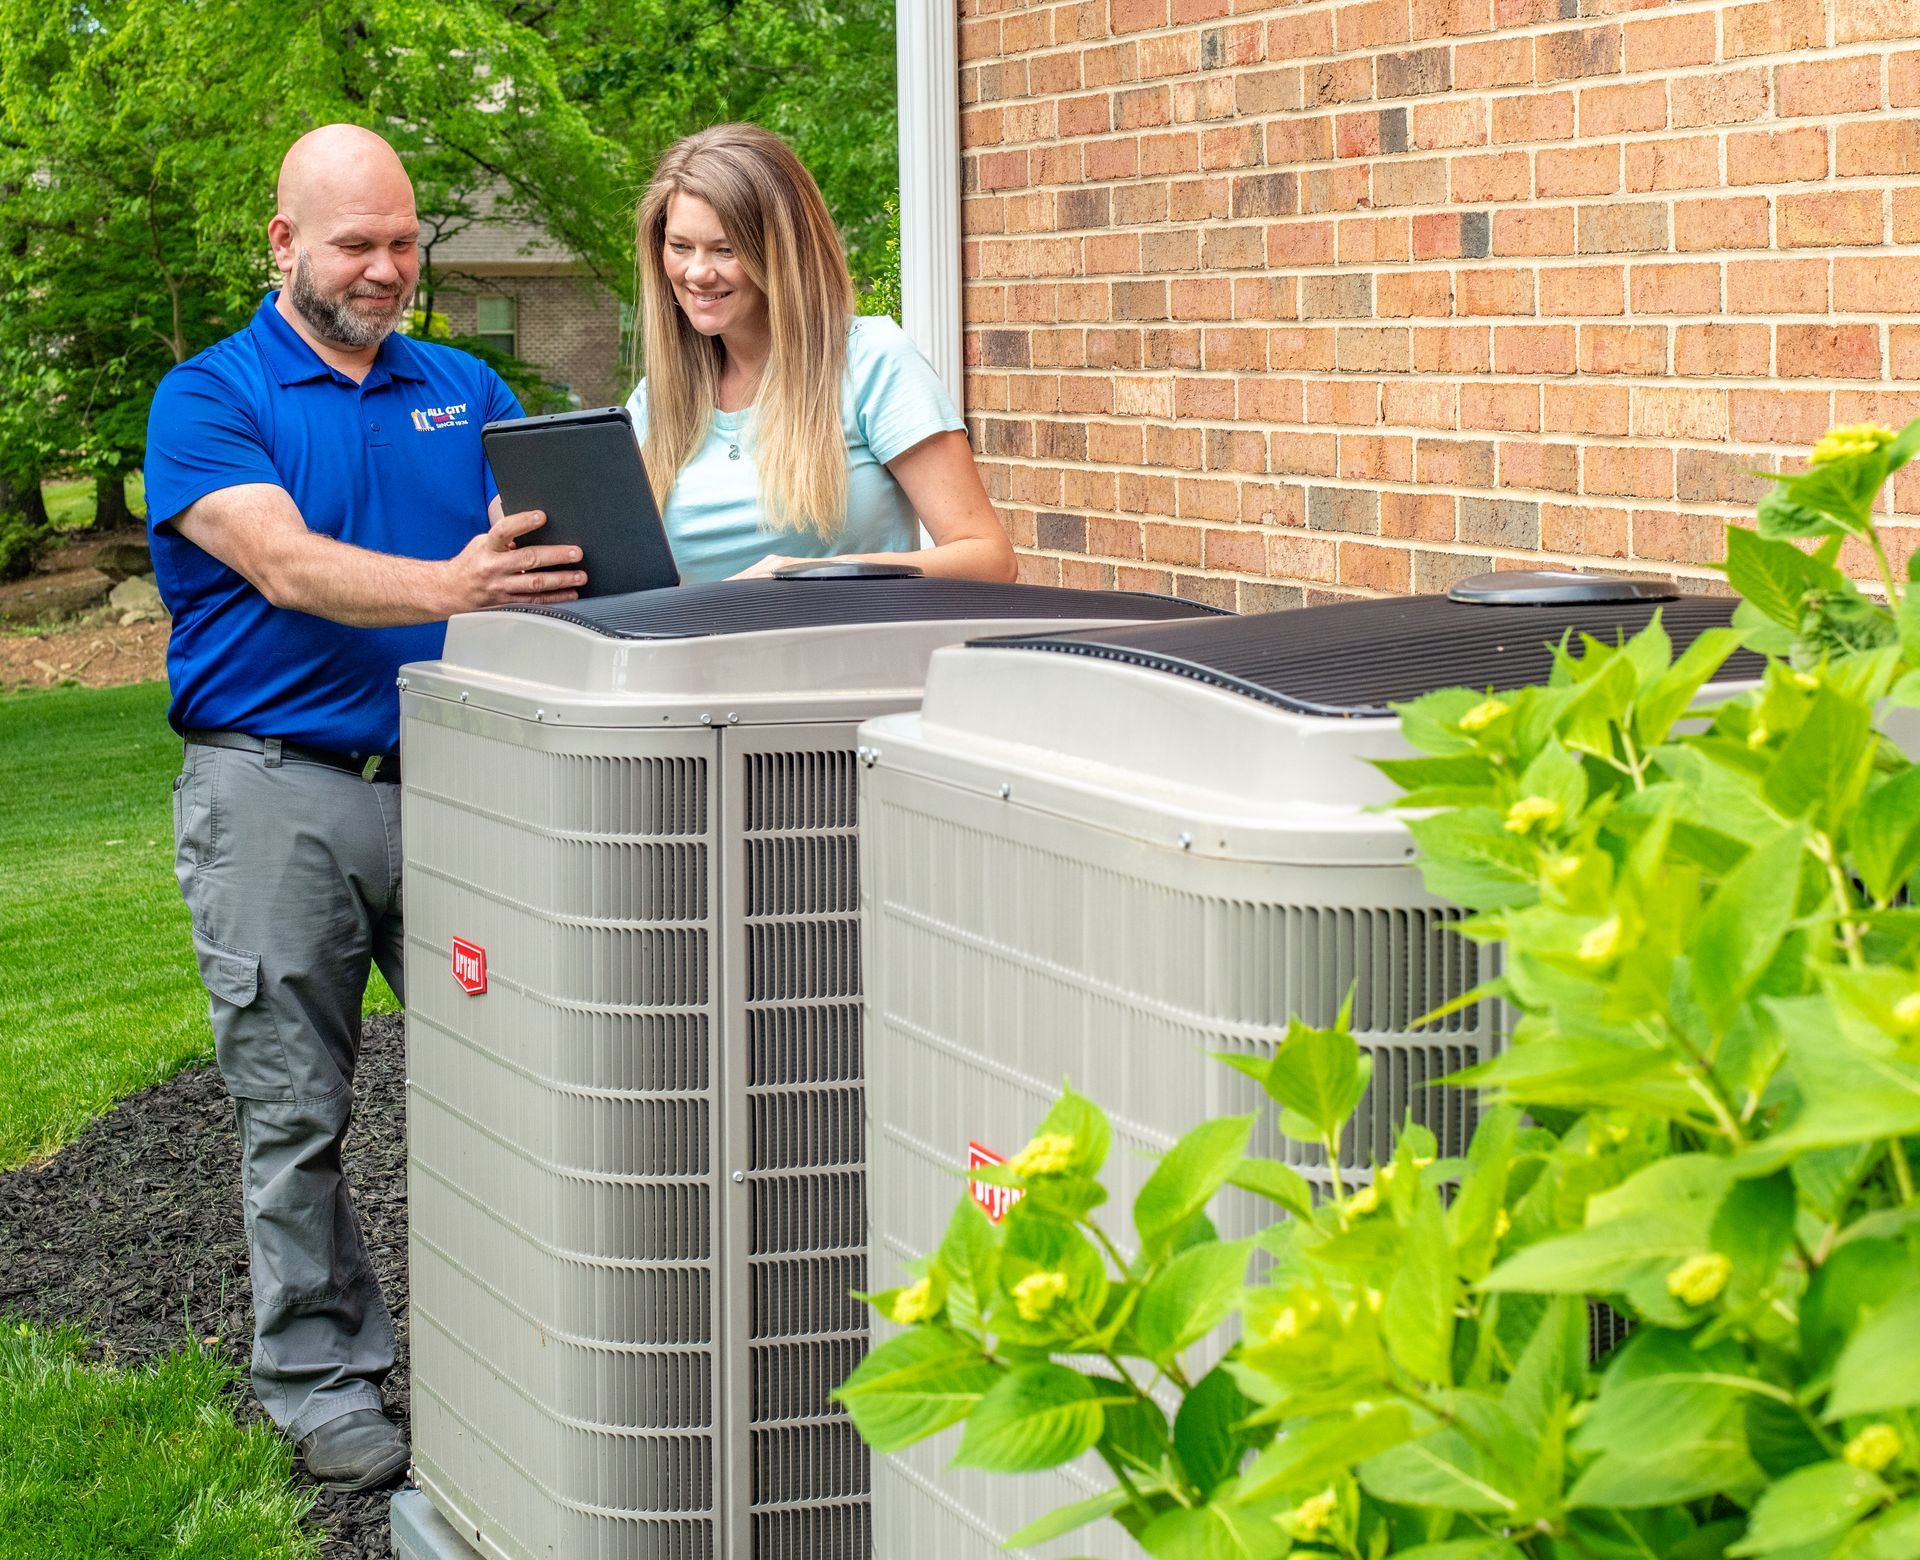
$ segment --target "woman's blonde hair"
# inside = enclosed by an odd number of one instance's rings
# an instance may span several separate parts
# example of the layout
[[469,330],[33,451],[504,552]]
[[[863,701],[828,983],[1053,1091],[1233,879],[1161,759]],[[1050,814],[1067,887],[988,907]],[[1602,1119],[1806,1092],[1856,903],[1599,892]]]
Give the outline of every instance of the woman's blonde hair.
[[854,295],[841,242],[816,183],[783,140],[754,124],[723,124],[681,139],[663,155],[641,202],[637,219],[637,254],[644,301],[643,342],[648,424],[642,452],[661,508],[681,471],[707,437],[725,352],[719,339],[696,332],[676,303],[663,260],[668,203],[677,192],[698,198],[712,206],[745,273],[767,297],[773,343],[749,426],[766,526],[835,538],[844,527],[847,507],[847,457],[841,418],[841,393]]

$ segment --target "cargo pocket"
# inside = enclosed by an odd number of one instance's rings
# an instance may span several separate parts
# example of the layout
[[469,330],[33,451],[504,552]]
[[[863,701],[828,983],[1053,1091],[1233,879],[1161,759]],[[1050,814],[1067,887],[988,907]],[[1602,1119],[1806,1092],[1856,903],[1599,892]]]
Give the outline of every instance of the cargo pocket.
[[203,982],[210,996],[210,1019],[215,1038],[217,1061],[230,1094],[237,1098],[260,1100],[287,1100],[293,1097],[290,1069],[270,1007],[260,1000],[260,954],[231,947],[196,929],[192,937]]

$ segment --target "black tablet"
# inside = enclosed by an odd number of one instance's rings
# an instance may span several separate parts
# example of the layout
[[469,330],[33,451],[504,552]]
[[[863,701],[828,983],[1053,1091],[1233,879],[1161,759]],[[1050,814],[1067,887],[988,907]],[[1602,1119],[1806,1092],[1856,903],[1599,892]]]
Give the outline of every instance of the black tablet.
[[525,538],[526,545],[573,545],[581,548],[587,579],[581,597],[599,597],[678,585],[679,576],[645,471],[629,413],[624,408],[610,407],[487,423],[482,430],[483,447],[508,514],[535,508],[546,512],[547,522]]

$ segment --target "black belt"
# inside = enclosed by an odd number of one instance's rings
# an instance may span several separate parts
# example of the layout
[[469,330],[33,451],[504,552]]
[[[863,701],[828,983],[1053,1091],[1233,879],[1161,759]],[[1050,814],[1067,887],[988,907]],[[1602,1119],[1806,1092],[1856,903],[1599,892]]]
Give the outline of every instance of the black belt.
[[187,744],[271,754],[276,750],[282,758],[322,765],[356,775],[369,781],[398,783],[401,778],[400,761],[397,755],[371,755],[359,757],[318,749],[285,739],[264,739],[241,732],[189,730],[181,734]]

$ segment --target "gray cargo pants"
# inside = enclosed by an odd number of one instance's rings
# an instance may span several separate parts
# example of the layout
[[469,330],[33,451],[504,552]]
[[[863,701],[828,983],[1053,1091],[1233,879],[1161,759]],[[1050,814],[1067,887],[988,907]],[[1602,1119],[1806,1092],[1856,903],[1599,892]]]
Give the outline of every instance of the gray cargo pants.
[[174,791],[176,872],[191,913],[195,951],[209,1000],[218,1064],[236,1109],[255,1316],[252,1383],[267,1413],[294,1440],[344,1413],[382,1406],[381,1385],[395,1362],[392,1322],[365,1250],[341,1160],[361,1039],[361,1008],[371,960],[402,991],[400,787],[291,757],[188,744]]

